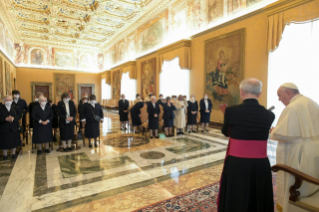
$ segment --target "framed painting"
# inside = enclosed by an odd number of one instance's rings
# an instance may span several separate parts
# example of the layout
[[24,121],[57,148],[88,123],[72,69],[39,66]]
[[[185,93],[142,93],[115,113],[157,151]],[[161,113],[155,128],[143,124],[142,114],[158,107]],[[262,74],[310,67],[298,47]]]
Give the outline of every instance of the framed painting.
[[243,78],[244,63],[245,45],[245,28],[214,38],[205,41],[205,91],[213,103],[213,109],[219,110],[218,106],[226,102],[229,106],[239,104],[240,100],[240,96],[239,85]]
[[156,95],[156,58],[154,58],[147,61],[142,62],[141,65],[141,82],[142,98],[144,98],[144,99],[151,93],[155,95]]
[[11,81],[10,77],[11,79],[10,70],[10,66],[5,60],[4,64],[5,68],[5,95],[11,95],[12,89],[11,85]]
[[57,96],[61,97],[61,96],[64,92],[68,92],[70,95],[71,99],[72,99],[76,98],[75,93],[75,74],[66,74],[54,73],[54,80],[55,92],[55,96]]
[[120,99],[121,91],[121,70],[117,70],[112,72],[112,79],[113,77],[112,81],[113,85],[112,86],[112,93],[113,99],[119,100]]
[[54,66],[66,68],[74,67],[74,52],[73,50],[61,49],[54,49],[56,48],[52,49],[54,57]]
[[0,99],[2,100],[3,95],[4,97],[3,88],[3,79],[4,81],[3,76],[3,60],[1,56],[0,58],[0,80],[1,84],[0,89]]

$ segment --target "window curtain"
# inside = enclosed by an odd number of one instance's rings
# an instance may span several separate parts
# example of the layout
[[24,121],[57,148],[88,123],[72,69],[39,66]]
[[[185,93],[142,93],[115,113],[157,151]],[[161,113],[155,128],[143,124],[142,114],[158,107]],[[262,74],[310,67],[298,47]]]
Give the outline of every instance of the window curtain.
[[269,107],[274,105],[275,109],[274,111],[276,118],[273,124],[275,126],[281,113],[285,107],[282,103],[278,101],[277,90],[281,84],[288,82],[295,83],[298,87],[301,94],[310,98],[319,103],[319,96],[316,87],[318,83],[319,75],[317,61],[319,57],[319,20],[303,24],[292,24],[287,26],[282,36],[282,40],[279,47],[276,51],[269,53],[268,77],[267,106]]
[[159,53],[159,69],[161,73],[162,69],[162,68],[164,61],[171,61],[175,58],[179,58],[179,65],[181,69],[185,69],[190,70],[191,68],[191,41],[189,40],[183,40],[163,48],[158,51]]
[[136,80],[130,78],[130,73],[128,72],[126,73],[122,73],[121,88],[121,94],[124,94],[126,99],[133,101],[136,97]]
[[129,62],[128,62],[124,64],[120,67],[122,67],[122,73],[126,73],[129,72],[129,75],[130,79],[137,79],[136,63],[135,61],[131,61]]
[[105,78],[101,80],[101,88],[102,100],[107,99],[111,99],[111,85],[110,85],[106,83],[106,79]]
[[160,74],[160,93],[164,95],[164,99],[168,96],[177,95],[185,95],[189,98],[189,89],[190,75],[189,70],[182,70],[179,64],[179,58],[176,58],[170,61],[164,61],[162,68],[162,72]]
[[268,17],[268,29],[267,48],[267,52],[272,52],[277,49],[282,38],[283,33],[286,25],[293,23],[305,23],[310,22],[314,20],[319,19],[319,0],[293,0],[295,1],[287,0],[281,0],[277,2],[270,5],[266,7],[266,13]]

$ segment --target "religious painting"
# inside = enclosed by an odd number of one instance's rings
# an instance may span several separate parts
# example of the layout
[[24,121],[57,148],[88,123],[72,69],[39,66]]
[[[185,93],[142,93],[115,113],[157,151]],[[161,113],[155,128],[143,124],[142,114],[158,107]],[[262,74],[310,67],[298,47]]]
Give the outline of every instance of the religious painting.
[[1,56],[0,59],[0,98],[1,100],[4,94],[3,93],[3,79],[4,81],[3,76],[3,60]]
[[45,54],[42,50],[38,49],[33,49],[30,54],[31,64],[36,65],[44,65],[44,60]]
[[156,95],[156,58],[154,58],[147,61],[141,63],[141,82],[142,98],[145,98],[151,93],[155,95]]
[[188,11],[187,12],[187,16],[188,28],[191,29],[198,29],[204,26],[205,23],[204,22],[206,19],[205,15],[203,12],[202,6],[204,2],[204,0],[187,0],[187,7]]
[[14,46],[14,62],[17,64],[27,64],[27,60],[28,58],[26,52],[27,45],[23,44],[15,43]]
[[150,50],[151,50],[157,47],[162,43],[166,33],[167,29],[167,12],[166,12],[158,18],[152,21],[144,27],[139,30],[138,33],[139,50],[140,52],[144,52]]
[[229,14],[233,14],[238,12],[245,8],[246,8],[246,0],[228,0],[228,12]]
[[229,106],[238,104],[240,100],[239,84],[243,78],[244,59],[245,35],[245,29],[242,29],[205,41],[205,91],[209,96],[213,103],[213,109],[218,110],[218,106],[226,102]]
[[[206,6],[208,7],[207,14],[207,19],[208,23],[210,23],[217,20],[218,19],[223,17],[224,15],[224,1],[222,0],[207,0],[208,5]],[[237,0],[239,1],[241,0]]]
[[97,60],[98,64],[98,67],[100,71],[103,71],[104,67],[104,56],[101,52],[99,55],[98,53],[98,62]]
[[55,96],[61,96],[64,92],[68,92],[70,95],[72,100],[73,99],[75,98],[75,74],[64,74],[54,73],[55,94]]
[[12,89],[11,85],[10,72],[10,66],[5,60],[4,64],[5,68],[5,95],[11,95]]
[[91,66],[91,62],[92,60],[91,55],[87,54],[83,53],[85,54],[81,54],[78,59],[79,59],[79,68],[82,69],[89,69]]
[[54,66],[65,68],[69,68],[74,67],[74,51],[72,50],[56,49],[52,49],[54,57]]
[[117,71],[112,71],[113,77],[113,86],[112,91],[113,95],[113,99],[119,100],[120,99],[121,91],[121,70],[115,70]]

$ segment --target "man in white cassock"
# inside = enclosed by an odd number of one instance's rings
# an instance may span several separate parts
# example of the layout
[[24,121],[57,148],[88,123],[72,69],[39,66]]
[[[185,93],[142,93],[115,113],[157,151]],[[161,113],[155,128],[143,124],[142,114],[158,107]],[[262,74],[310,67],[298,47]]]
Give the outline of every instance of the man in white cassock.
[[[319,178],[319,108],[318,104],[309,98],[300,94],[296,85],[292,83],[286,83],[281,85],[277,92],[280,101],[286,106],[281,115],[275,128],[272,128],[270,138],[278,141],[276,156],[277,164],[284,164],[300,171],[315,178]],[[290,212],[289,206],[289,188],[294,182],[294,177],[291,175],[280,170],[277,174],[277,211]],[[300,197],[306,197],[316,192],[319,188],[319,187],[304,181],[300,189]]]
[[175,115],[174,121],[174,125],[177,129],[179,132],[176,134],[184,134],[183,131],[186,125],[186,116],[187,102],[184,100],[182,95],[179,95],[178,100],[175,101],[175,106],[176,110],[174,111]]

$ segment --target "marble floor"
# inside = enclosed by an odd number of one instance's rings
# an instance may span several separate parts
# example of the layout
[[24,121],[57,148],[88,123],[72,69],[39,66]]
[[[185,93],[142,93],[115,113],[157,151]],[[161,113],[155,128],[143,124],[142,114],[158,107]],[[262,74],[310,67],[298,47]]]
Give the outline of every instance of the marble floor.
[[[79,140],[80,149],[69,152],[59,152],[55,150],[48,154],[37,155],[31,152],[31,145],[26,145],[22,154],[15,160],[0,161],[0,212],[14,211],[18,212],[41,211],[66,211],[70,212],[81,211],[131,211],[184,193],[218,181],[221,173],[228,142],[227,138],[222,135],[218,129],[211,129],[206,133],[194,133],[159,139],[149,139],[148,135],[134,134],[129,130],[121,131],[118,115],[113,112],[105,112],[105,120],[101,127],[101,141],[99,147],[88,149],[88,141],[83,147],[83,141]],[[276,142],[268,141],[268,154],[271,164],[275,163]]]

